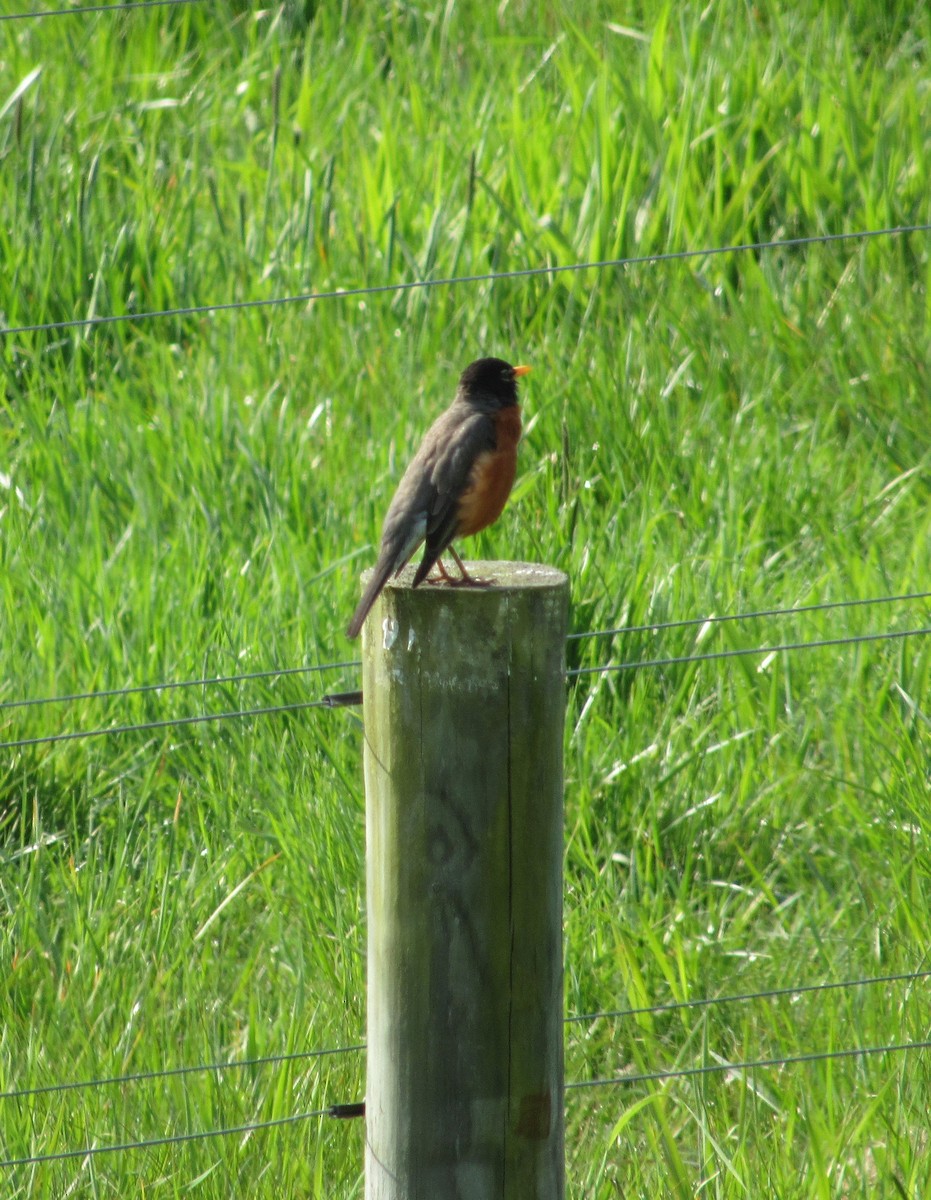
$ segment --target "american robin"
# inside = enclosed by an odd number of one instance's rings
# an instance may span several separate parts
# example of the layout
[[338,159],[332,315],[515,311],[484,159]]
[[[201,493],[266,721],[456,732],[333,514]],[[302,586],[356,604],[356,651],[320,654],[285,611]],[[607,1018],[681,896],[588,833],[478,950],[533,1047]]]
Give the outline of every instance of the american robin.
[[399,573],[424,540],[425,550],[412,582],[416,588],[436,563],[446,580],[450,580],[439,557],[449,547],[462,573],[462,582],[472,582],[452,544],[455,539],[477,533],[495,521],[501,513],[514,482],[521,425],[516,379],[532,369],[528,366],[514,366],[496,357],[477,359],[463,371],[453,403],[430,428],[400,482],[385,519],[379,556],[372,576],[346,632],[351,639],[359,634],[366,616],[391,575]]

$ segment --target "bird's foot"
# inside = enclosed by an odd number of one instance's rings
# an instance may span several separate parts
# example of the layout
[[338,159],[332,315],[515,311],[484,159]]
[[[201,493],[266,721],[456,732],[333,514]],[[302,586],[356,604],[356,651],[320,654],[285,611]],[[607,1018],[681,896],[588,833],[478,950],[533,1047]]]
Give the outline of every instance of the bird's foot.
[[[452,578],[447,575],[445,583],[452,588],[462,587],[485,588],[493,585],[493,581],[489,579],[484,579],[473,576],[467,575],[461,578]],[[436,582],[443,582],[439,580]]]
[[484,587],[491,586],[492,581],[482,579],[469,575],[462,560],[454,548],[450,545],[449,550],[456,562],[462,577],[458,579],[451,578],[443,567],[441,561],[438,565],[450,586],[461,586]]
[[478,578],[470,575],[466,569],[462,560],[453,547],[449,547],[450,552],[455,560],[462,576],[458,578],[452,577],[446,569],[441,559],[437,560],[436,566],[439,572],[439,577],[428,576],[427,581],[436,584],[445,584],[451,587],[486,587],[491,586],[493,581]]

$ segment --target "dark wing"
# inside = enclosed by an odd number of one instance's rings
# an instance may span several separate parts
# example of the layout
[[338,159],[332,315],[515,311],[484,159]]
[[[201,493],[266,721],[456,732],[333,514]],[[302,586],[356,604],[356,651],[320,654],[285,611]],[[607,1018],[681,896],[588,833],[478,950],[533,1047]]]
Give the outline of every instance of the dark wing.
[[494,421],[464,404],[454,403],[431,426],[400,482],[385,518],[379,556],[371,578],[347,630],[349,638],[357,636],[370,609],[390,576],[400,571],[426,536],[427,548],[414,580],[414,586],[420,583],[455,536],[457,503],[475,460],[482,451],[495,446]]
[[413,586],[417,586],[427,575],[441,555],[458,534],[459,505],[463,492],[467,489],[471,472],[480,454],[495,449],[496,441],[494,421],[489,415],[470,411],[466,417],[459,416],[453,436],[442,441],[430,471],[431,494],[426,527],[426,544],[423,558],[414,577]]

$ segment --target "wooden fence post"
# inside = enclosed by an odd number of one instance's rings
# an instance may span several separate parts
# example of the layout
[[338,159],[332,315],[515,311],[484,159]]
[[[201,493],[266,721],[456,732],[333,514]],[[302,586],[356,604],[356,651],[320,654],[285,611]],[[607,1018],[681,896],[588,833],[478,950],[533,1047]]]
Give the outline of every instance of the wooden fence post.
[[469,573],[494,582],[489,588],[409,587],[410,572],[385,590],[369,617],[364,631],[364,690],[368,952],[368,1046],[366,1100],[366,1200],[564,1200],[562,908],[563,784],[562,766],[568,579],[554,568],[516,563],[474,563]]

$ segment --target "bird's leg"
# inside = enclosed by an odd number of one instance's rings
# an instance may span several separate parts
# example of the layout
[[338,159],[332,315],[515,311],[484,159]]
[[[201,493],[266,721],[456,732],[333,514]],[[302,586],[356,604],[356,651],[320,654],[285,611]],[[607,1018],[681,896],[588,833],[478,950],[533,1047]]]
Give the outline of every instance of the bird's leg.
[[478,587],[489,586],[490,581],[478,579],[468,574],[464,562],[451,544],[447,549],[455,560],[461,574],[461,578],[455,578],[450,575],[443,563],[441,558],[437,559],[435,566],[439,573],[441,578],[435,578],[430,574],[427,578],[429,582],[438,583],[444,582],[451,587],[467,586]]
[[468,574],[460,557],[451,545],[449,549],[458,564],[462,577],[458,579],[454,579],[448,572],[443,563],[442,558],[437,559],[435,566],[439,572],[441,579],[434,579],[430,576],[427,577],[432,582],[444,582],[451,586],[455,586],[474,582]]
[[455,560],[461,574],[461,578],[455,581],[449,577],[445,570],[442,572],[452,586],[465,586],[482,587],[489,586],[491,581],[479,579],[469,575],[463,561],[455,549],[451,544],[448,549]]
[[438,583],[445,582],[451,585],[460,582],[452,579],[446,570],[443,564],[442,559],[438,559],[434,565],[439,572],[439,577],[433,575],[434,568],[432,566],[425,580],[431,583]]
[[452,544],[448,548],[456,563],[461,574],[461,578],[460,583],[474,582],[469,575],[461,558]]

